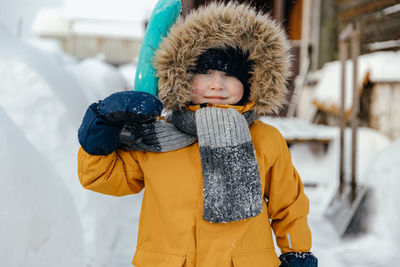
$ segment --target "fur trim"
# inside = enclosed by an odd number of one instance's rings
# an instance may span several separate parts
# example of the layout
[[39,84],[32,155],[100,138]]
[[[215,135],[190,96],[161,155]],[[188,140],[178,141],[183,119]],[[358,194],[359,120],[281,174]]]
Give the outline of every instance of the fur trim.
[[249,51],[249,59],[254,61],[254,68],[252,72],[249,102],[255,102],[255,110],[258,115],[264,115],[272,113],[277,113],[286,101],[287,90],[286,85],[290,72],[289,68],[290,64],[289,43],[283,30],[269,15],[259,13],[253,8],[244,4],[230,3],[226,4],[214,2],[193,11],[184,18],[180,17],[167,36],[162,42],[154,57],[154,64],[159,80],[159,97],[167,110],[176,110],[182,107],[191,100],[191,82],[193,74],[188,71],[194,67],[199,55],[209,48],[216,47],[221,48],[229,46],[238,47],[245,51]]

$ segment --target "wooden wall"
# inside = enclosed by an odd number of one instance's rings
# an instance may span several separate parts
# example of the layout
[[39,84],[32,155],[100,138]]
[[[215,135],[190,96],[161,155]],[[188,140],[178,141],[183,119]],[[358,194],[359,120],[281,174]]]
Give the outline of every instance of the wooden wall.
[[[347,24],[354,22],[359,22],[361,26],[361,53],[363,54],[371,52],[369,44],[376,42],[381,42],[391,40],[400,40],[400,0],[338,0],[338,13],[339,31],[345,28]],[[393,50],[397,49],[393,47],[388,49]]]
[[396,139],[400,138],[400,122],[398,114],[400,113],[400,105],[398,104],[400,101],[400,83],[386,83],[382,82],[380,83],[375,83],[373,88],[370,101],[369,120],[368,126],[377,130],[385,134],[392,139]]

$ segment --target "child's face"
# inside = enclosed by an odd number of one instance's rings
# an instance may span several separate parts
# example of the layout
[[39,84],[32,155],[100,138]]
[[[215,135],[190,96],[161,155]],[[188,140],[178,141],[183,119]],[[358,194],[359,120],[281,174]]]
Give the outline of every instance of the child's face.
[[193,91],[191,102],[194,104],[210,103],[215,104],[235,104],[239,102],[242,98],[244,93],[244,88],[242,83],[235,77],[231,76],[223,71],[214,70],[210,70],[205,73],[200,73],[194,74],[192,81]]

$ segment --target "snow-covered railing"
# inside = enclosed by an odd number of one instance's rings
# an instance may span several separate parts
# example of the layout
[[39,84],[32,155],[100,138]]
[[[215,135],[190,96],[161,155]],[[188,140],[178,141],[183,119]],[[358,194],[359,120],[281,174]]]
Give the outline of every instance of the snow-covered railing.
[[326,126],[322,125],[313,124],[307,121],[297,118],[275,117],[263,116],[258,119],[265,123],[273,126],[277,128],[285,139],[289,146],[290,145],[296,143],[319,143],[327,145],[333,140],[335,136],[332,132],[331,127]]

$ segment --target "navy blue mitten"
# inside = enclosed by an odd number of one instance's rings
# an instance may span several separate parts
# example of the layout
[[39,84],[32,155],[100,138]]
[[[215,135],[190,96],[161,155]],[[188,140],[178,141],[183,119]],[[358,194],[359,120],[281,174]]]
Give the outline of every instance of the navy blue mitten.
[[[163,107],[162,102],[156,97],[148,93],[137,91],[126,91],[115,93],[104,99],[90,105],[86,112],[81,125],[78,131],[78,139],[83,149],[88,153],[92,155],[106,155],[112,153],[120,144],[120,134],[121,130],[127,122],[134,126],[137,123],[145,123],[153,120],[160,115]],[[134,127],[129,128],[134,129]]]
[[310,252],[288,252],[290,253],[285,253],[281,255],[280,256],[281,263],[280,267],[317,267],[318,265],[318,261],[316,257]]

